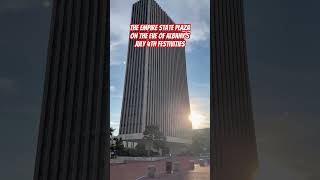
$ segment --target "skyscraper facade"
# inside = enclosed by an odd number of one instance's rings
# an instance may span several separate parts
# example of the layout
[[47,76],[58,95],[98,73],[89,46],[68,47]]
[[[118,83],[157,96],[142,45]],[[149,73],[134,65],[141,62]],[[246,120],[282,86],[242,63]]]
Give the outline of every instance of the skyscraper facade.
[[[187,82],[186,63],[185,48],[134,48],[134,41],[129,39],[128,55],[121,115],[119,134],[125,139],[141,139],[146,126],[153,125],[158,126],[160,130],[166,136],[168,141],[177,142],[190,143],[190,132],[192,125],[189,119],[190,111],[190,107]],[[131,24],[174,24],[171,18],[161,8],[154,0],[141,0],[133,4]]]
[[251,100],[246,50],[244,13],[242,0],[215,0],[211,2],[211,97],[211,140],[213,147],[211,148],[213,160],[211,171],[214,180],[252,180],[258,164],[256,142]]
[[109,164],[106,160],[107,145],[106,122],[108,111],[109,94],[108,89],[108,75],[109,63],[106,59],[109,51],[107,10],[109,7],[108,1],[102,0],[54,0],[52,9],[51,30],[49,38],[48,55],[45,77],[42,104],[42,108],[39,131],[37,151],[34,176],[34,180],[103,180],[107,179],[106,174]]

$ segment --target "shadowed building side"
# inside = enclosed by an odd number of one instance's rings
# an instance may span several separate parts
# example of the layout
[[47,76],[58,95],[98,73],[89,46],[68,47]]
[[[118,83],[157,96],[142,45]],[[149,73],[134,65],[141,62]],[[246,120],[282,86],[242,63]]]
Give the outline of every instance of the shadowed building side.
[[211,141],[213,145],[212,152],[213,162],[211,172],[214,180],[252,180],[258,165],[254,124],[252,110],[248,70],[246,48],[243,4],[243,0],[215,0],[211,2],[211,97]]
[[109,55],[109,39],[107,11],[109,7],[109,1],[101,0],[54,0],[53,4],[47,64],[45,75],[44,88],[36,158],[34,176],[34,180],[103,180],[107,179],[105,175],[109,166],[106,162],[107,127],[106,123],[108,111],[109,95],[109,62],[105,60]]

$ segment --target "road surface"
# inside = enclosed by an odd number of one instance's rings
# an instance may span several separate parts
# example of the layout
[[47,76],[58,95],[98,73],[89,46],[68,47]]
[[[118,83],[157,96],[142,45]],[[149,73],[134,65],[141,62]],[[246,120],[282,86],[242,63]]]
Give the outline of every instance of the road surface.
[[[111,180],[210,180],[210,167],[200,167],[199,165],[195,165],[195,170],[189,171],[188,172],[189,160],[194,159],[189,157],[178,157],[174,160],[180,162],[181,170],[180,172],[172,174],[165,174],[165,160],[155,161],[157,162],[130,162],[126,164],[121,164],[111,165],[110,172],[110,176]],[[152,179],[145,177],[147,170],[148,165],[155,165],[157,170],[157,177]]]

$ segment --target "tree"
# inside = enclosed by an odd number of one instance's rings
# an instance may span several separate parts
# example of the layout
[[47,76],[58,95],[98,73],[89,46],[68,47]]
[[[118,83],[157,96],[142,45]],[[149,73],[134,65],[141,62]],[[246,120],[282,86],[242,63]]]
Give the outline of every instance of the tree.
[[210,151],[210,129],[204,129],[200,130],[194,131],[192,140],[193,139],[191,148],[193,153],[195,154],[204,153],[209,153]]
[[119,152],[123,150],[124,148],[123,142],[122,138],[114,138],[115,143],[114,146],[116,151]]
[[158,126],[150,125],[152,126],[147,126],[144,132],[143,133],[144,137],[143,138],[148,144],[149,142],[148,151],[148,156],[150,156],[151,148],[152,147],[153,147],[158,150],[160,149],[164,149],[166,145],[166,138],[161,131],[160,131]]
[[114,130],[114,129],[110,127],[109,130],[110,131],[106,133],[109,134],[110,149],[111,153],[111,158],[113,158],[114,157],[115,145],[112,140],[114,140],[112,138]]
[[111,128],[109,128],[109,134],[111,143],[110,144],[110,149],[112,152],[116,151],[118,153],[122,151],[123,151],[124,147],[122,138],[112,137],[113,135],[113,133],[115,129]]
[[146,146],[145,147],[145,143],[141,142],[137,144],[135,148],[136,150],[141,151],[145,150]]
[[109,133],[110,141],[112,139],[113,133],[115,129],[114,129],[110,127],[109,129]]
[[115,129],[114,129],[110,127],[109,130],[109,135],[110,149],[112,152],[114,149],[113,145],[114,147],[114,144],[112,140],[115,140],[112,138],[113,134],[113,133]]
[[136,154],[139,156],[144,156],[142,157],[148,156],[148,151],[146,150],[146,146],[144,142],[139,142],[135,147]]

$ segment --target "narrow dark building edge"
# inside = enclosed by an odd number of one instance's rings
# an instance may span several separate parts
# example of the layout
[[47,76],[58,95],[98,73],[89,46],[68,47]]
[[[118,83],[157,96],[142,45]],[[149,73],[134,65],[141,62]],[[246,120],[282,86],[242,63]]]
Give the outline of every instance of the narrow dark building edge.
[[[210,2],[210,59],[210,124],[211,162],[211,179],[218,180],[252,180],[258,167],[257,149],[251,99],[247,56],[245,27],[243,0],[214,0]],[[242,77],[238,79],[234,77],[238,75]],[[229,102],[236,102],[234,104]],[[241,158],[235,157],[240,156]]]
[[[50,180],[77,179],[83,180],[92,179],[102,180],[109,179],[109,148],[110,104],[110,88],[110,32],[110,1],[102,0],[53,0],[50,32],[48,46],[47,64],[45,71],[44,89],[42,97],[41,114],[39,127],[37,148],[33,180]],[[89,125],[88,128],[82,125]]]

